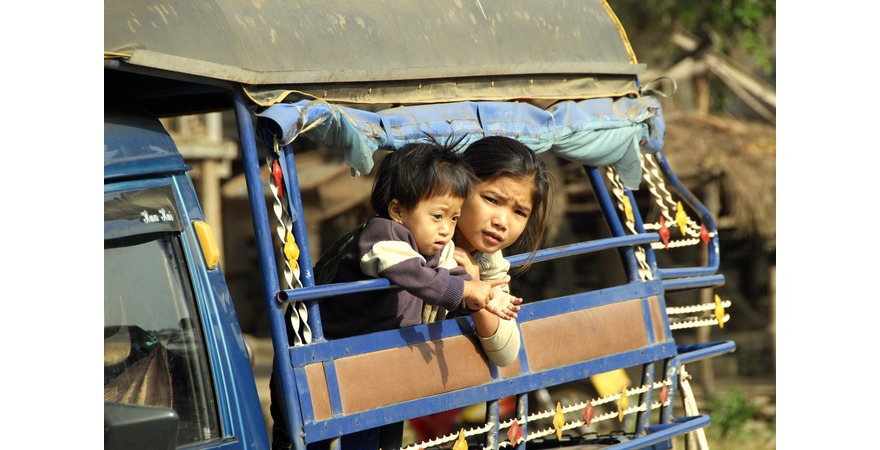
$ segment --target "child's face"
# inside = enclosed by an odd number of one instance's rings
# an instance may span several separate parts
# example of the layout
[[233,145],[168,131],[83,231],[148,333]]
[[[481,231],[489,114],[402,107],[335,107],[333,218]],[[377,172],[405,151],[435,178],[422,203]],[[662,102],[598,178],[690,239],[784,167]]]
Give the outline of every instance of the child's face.
[[431,198],[421,201],[411,210],[401,209],[400,214],[400,221],[413,235],[416,241],[419,253],[426,256],[434,255],[444,247],[453,237],[456,225],[460,216],[464,199],[446,195]]
[[504,176],[495,180],[479,183],[463,205],[461,218],[458,224],[458,234],[460,238],[456,240],[456,245],[469,252],[476,250],[486,253],[492,253],[507,247],[517,240],[525,229],[532,211],[532,197],[534,189],[533,179],[522,180]]

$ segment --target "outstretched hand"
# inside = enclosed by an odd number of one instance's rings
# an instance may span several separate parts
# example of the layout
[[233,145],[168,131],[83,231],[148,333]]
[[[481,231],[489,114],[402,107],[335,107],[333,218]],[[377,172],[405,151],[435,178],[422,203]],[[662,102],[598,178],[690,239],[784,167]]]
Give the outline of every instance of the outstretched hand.
[[486,304],[485,309],[503,319],[507,320],[511,320],[516,318],[522,302],[522,298],[515,297],[510,294],[503,291],[500,286],[493,287],[493,298]]

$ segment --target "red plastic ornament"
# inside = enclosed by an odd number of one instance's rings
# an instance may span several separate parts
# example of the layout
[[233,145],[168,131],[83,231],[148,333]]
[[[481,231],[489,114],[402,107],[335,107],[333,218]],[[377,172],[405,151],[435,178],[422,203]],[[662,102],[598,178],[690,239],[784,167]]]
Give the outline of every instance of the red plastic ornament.
[[586,408],[582,411],[582,416],[587,426],[591,426],[590,425],[592,421],[595,416],[595,412],[593,408],[592,403],[588,400]]
[[661,405],[665,404],[667,402],[668,398],[668,387],[665,383],[661,388],[660,395],[660,401]]
[[661,215],[659,219],[660,228],[659,229],[659,233],[663,243],[666,249],[668,250],[668,246],[670,234],[669,230],[666,225],[664,216]]
[[521,428],[518,424],[518,420],[515,418],[507,433],[508,438],[511,444],[516,445],[523,436],[523,432]]
[[284,199],[283,178],[283,173],[279,163],[277,159],[273,163],[272,174],[276,185],[279,191],[279,198],[283,200]]
[[702,242],[703,242],[704,246],[708,246],[709,241],[710,237],[708,232],[704,224],[701,225],[700,233],[700,237]]

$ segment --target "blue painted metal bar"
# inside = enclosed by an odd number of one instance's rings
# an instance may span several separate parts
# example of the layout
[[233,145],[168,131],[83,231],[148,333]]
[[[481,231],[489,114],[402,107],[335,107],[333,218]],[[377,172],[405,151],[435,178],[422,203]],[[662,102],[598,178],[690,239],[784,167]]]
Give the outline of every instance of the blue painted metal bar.
[[657,272],[658,276],[663,279],[668,279],[703,276],[708,276],[716,273],[718,271],[710,267],[687,267],[683,268],[676,268],[658,269]]
[[[626,234],[621,224],[617,211],[606,189],[603,176],[597,167],[584,165],[585,169],[604,216],[611,232],[612,236],[618,237],[625,236]],[[630,282],[638,281],[640,278],[638,272],[638,262],[632,248],[618,248],[624,267],[627,277]]]
[[359,281],[355,282],[337,283],[311,287],[305,287],[300,289],[279,291],[277,300],[284,303],[294,301],[311,300],[347,294],[385,289],[393,286],[386,278],[379,278],[379,279]]
[[[637,235],[628,235],[624,236],[600,239],[540,250],[536,253],[533,262],[539,262],[551,260],[559,258],[578,255],[621,247],[628,246],[649,244],[655,242],[659,242],[660,238],[658,233],[646,233]],[[528,254],[524,253],[507,257],[505,257],[510,263],[512,267],[520,265],[528,258]]]
[[280,396],[290,435],[296,450],[304,450],[302,420],[297,402],[298,396],[292,370],[283,370],[291,366],[290,362],[287,332],[284,320],[284,306],[274,299],[279,287],[271,234],[268,221],[262,219],[268,217],[260,170],[260,163],[258,159],[252,120],[245,96],[241,89],[232,90],[234,108],[241,147],[241,154],[251,210],[266,303],[268,311],[275,358],[275,366],[283,369],[275,373],[284,394]]
[[677,276],[693,276],[711,274],[717,272],[720,262],[719,240],[716,225],[714,219],[706,207],[683,185],[672,171],[662,150],[654,153],[654,158],[657,162],[660,169],[666,179],[666,185],[672,187],[677,193],[683,197],[686,203],[699,212],[701,221],[710,233],[714,233],[714,235],[710,240],[708,248],[709,255],[707,266],[680,275],[676,272],[667,271],[665,276],[672,276],[674,273]]
[[[312,264],[307,232],[294,157],[292,145],[283,146],[281,152],[282,157],[281,166],[285,182],[284,186],[287,192],[288,204],[292,211],[296,212],[297,220],[292,222],[293,234],[299,250],[298,264],[301,270],[300,280],[304,288],[315,287],[315,282],[312,270]],[[312,340],[317,341],[324,340],[319,308],[317,302],[309,301],[305,303],[308,311],[308,323],[312,333]]]
[[[647,233],[639,235],[629,235],[620,237],[608,238],[545,249],[538,251],[533,262],[546,261],[559,258],[572,256],[624,246],[641,245],[660,241],[659,234],[655,233]],[[347,283],[338,283],[291,290],[281,290],[278,295],[278,301],[285,302],[320,299],[345,294],[385,289],[392,286],[388,280],[384,279],[367,280]],[[520,254],[505,258],[514,266],[521,264],[527,259],[528,254]],[[298,237],[296,242],[300,242]]]
[[654,369],[654,363],[653,362],[643,365],[643,374],[641,382],[643,386],[648,385],[649,387],[646,391],[640,394],[639,399],[639,405],[647,405],[646,411],[641,411],[637,412],[636,427],[634,434],[637,437],[643,437],[647,432],[647,426],[649,425],[653,395]]
[[711,357],[732,352],[736,349],[735,341],[717,341],[715,342],[677,346],[678,355],[674,358],[681,364],[685,364]]
[[[528,434],[528,393],[524,394],[518,394],[516,397],[516,418],[518,423],[520,419],[525,419],[519,423],[524,439]],[[525,450],[526,444],[525,439],[520,443],[514,445],[513,450]]]
[[668,293],[672,291],[704,288],[709,287],[720,286],[724,284],[725,280],[724,276],[720,274],[716,275],[676,279],[662,280],[663,290]]
[[699,416],[693,416],[676,418],[673,423],[665,425],[656,425],[649,427],[649,432],[644,436],[612,446],[613,450],[631,450],[643,448],[666,441],[674,437],[709,425],[710,419],[708,415],[701,415]]
[[[329,398],[331,406],[331,412],[334,416],[343,414],[342,407],[342,402],[339,390],[337,389],[331,389],[329,392]],[[323,364],[325,375],[328,385],[338,385],[338,378],[333,361],[325,361]]]
[[493,428],[485,433],[484,447],[493,449],[494,450],[498,450],[499,442],[500,412],[499,400],[492,400],[487,402],[487,406],[486,423],[490,423],[493,424]]

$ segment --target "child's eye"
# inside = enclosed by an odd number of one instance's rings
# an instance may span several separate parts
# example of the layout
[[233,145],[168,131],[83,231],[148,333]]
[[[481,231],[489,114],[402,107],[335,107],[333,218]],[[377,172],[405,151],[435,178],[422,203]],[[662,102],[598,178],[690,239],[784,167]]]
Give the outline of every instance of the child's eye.
[[516,214],[521,216],[525,218],[528,218],[528,214],[520,210],[516,210],[515,213]]
[[497,204],[497,202],[494,198],[488,197],[484,197],[484,199],[490,203],[495,204]]
[[459,216],[453,216],[451,220],[454,222],[457,222],[459,220]]
[[441,220],[442,218],[442,214],[433,214],[433,217],[437,220]]

